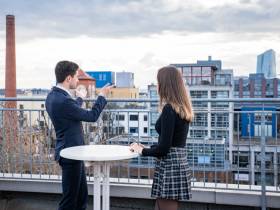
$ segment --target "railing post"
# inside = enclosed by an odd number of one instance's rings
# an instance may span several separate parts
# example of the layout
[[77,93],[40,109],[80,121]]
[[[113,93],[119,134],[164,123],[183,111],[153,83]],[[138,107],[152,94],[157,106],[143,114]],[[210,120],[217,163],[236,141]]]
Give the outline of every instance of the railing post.
[[277,182],[278,178],[278,172],[277,157],[277,147],[275,152],[273,152],[273,161],[274,175],[274,186],[276,186],[277,188],[278,180]]
[[251,177],[251,181],[250,183],[251,185],[255,185],[255,154],[254,147],[251,147],[250,156],[250,165],[251,175],[250,179]]
[[261,206],[262,210],[266,210],[266,187],[265,170],[265,118],[264,111],[263,109],[261,116]]

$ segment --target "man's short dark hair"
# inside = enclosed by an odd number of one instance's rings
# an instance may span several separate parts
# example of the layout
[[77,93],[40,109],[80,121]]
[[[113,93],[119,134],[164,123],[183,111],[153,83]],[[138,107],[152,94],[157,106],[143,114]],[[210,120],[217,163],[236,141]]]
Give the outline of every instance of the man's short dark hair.
[[73,77],[76,73],[79,67],[76,63],[69,61],[61,61],[59,62],[58,62],[55,68],[56,81],[57,83],[61,83],[65,80],[68,75],[69,77],[69,75]]

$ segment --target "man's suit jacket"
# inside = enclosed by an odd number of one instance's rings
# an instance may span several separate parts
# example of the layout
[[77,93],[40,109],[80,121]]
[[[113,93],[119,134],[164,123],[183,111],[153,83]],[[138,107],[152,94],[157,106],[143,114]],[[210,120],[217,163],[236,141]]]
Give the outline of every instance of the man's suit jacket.
[[101,96],[98,97],[95,103],[90,110],[83,109],[81,106],[83,102],[82,98],[78,98],[75,100],[65,91],[57,87],[53,87],[51,91],[48,95],[46,99],[46,109],[50,117],[55,129],[56,135],[55,158],[56,161],[59,161],[60,157],[59,152],[64,148],[68,148],[68,147],[84,145],[84,141],[83,130],[81,121],[91,122],[95,122],[98,118],[103,109],[107,103],[105,98]]

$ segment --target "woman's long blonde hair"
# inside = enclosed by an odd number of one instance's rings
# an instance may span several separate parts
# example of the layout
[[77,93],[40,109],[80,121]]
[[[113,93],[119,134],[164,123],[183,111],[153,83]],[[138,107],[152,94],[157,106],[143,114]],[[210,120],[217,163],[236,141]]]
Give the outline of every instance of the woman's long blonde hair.
[[170,104],[175,111],[177,113],[178,113],[181,118],[186,120],[188,121],[192,121],[194,115],[193,113],[192,104],[187,90],[182,77],[182,74],[176,67],[172,66],[167,66],[158,70],[157,78],[158,84],[158,92],[160,99],[160,110],[166,104]]

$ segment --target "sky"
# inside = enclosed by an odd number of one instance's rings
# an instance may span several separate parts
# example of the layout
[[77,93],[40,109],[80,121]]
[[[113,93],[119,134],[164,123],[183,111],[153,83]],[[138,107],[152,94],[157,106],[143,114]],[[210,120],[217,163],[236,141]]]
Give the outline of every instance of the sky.
[[209,55],[215,60],[221,60],[225,69],[233,69],[235,76],[247,75],[256,72],[257,55],[269,49],[274,49],[276,53],[276,69],[280,75],[280,0],[158,0],[56,0],[0,0],[0,88],[4,88],[5,84],[5,24],[7,14],[15,14],[16,24],[17,88],[50,88],[55,84],[54,69],[57,62],[61,60],[70,60],[76,62],[85,71],[95,70],[126,71],[135,73],[135,85],[143,89],[149,84],[156,81],[156,73],[159,68],[172,63],[194,63],[198,60],[207,60]]

